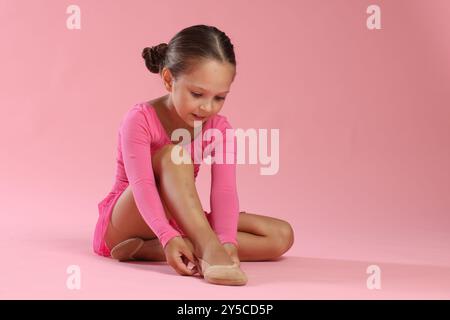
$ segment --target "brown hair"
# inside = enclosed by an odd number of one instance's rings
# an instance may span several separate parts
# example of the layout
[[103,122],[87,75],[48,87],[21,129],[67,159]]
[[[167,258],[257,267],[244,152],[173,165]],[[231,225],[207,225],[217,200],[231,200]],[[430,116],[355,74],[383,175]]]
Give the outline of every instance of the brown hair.
[[144,58],[146,67],[150,72],[161,74],[163,68],[166,67],[170,70],[175,79],[181,74],[189,73],[194,68],[196,64],[208,59],[212,59],[221,62],[229,62],[236,67],[234,48],[228,36],[223,32],[213,26],[203,25],[195,25],[186,28],[177,33],[168,44],[164,43],[155,46],[143,48],[142,57]]

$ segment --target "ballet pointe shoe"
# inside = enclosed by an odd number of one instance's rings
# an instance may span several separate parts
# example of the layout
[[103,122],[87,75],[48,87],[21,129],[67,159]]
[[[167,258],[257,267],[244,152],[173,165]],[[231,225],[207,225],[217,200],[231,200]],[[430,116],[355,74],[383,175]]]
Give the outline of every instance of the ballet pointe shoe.
[[237,263],[230,265],[211,265],[206,261],[200,258],[196,258],[196,262],[197,270],[202,277],[208,282],[213,284],[224,285],[245,285],[248,281],[246,274],[242,271]]
[[144,244],[144,240],[140,238],[131,238],[121,242],[112,248],[110,253],[112,258],[116,259],[120,261],[126,261],[135,260],[134,255],[143,245]]

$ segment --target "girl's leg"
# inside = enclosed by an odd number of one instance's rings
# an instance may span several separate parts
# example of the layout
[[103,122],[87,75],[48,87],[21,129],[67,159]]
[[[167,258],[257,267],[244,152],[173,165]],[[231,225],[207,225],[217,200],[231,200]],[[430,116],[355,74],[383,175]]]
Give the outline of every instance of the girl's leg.
[[[177,145],[169,144],[161,148],[152,158],[153,169],[157,178],[161,198],[173,218],[189,239],[193,246],[194,254],[198,257],[202,258],[212,264],[231,265],[234,263],[220,243],[218,237],[212,229],[204,213],[196,188],[194,178],[194,168],[191,157],[185,149]],[[172,159],[172,152],[177,153],[186,163],[176,164]]]
[[[291,248],[294,242],[294,234],[293,229],[289,223],[283,220],[253,213],[244,212],[240,212],[239,217],[237,239],[239,246],[238,253],[240,261],[260,261],[273,260],[280,257]],[[160,257],[161,261],[165,261],[165,256],[161,245],[158,239],[148,241],[138,253],[140,259],[147,260],[152,260],[156,257]],[[193,246],[189,239],[185,239],[189,246]]]
[[[241,261],[258,261],[275,259],[283,254],[292,246],[294,239],[293,229],[286,221],[261,215],[244,212],[240,212],[239,216],[237,240],[239,244],[239,249],[238,253]],[[107,232],[105,236],[108,247],[110,248],[123,241],[135,237],[139,237],[146,240],[144,245],[135,255],[136,259],[156,261],[165,261],[165,255],[162,247],[156,236],[146,223],[142,217],[136,206],[131,189],[129,186],[123,193],[116,203]],[[158,161],[162,161],[163,155],[171,150],[170,145],[163,148],[153,155],[153,166],[156,166]],[[176,219],[166,205],[166,201],[162,199],[163,206],[165,210],[166,215],[169,219],[174,217],[178,225],[182,227],[181,222]],[[187,244],[194,252],[194,245],[189,236],[184,238]],[[206,220],[202,209],[197,209],[197,213]],[[155,173],[158,179],[158,173],[162,169],[160,164]],[[170,192],[170,190],[162,190],[158,186],[160,193]],[[192,181],[189,184],[192,188],[196,188]],[[196,192],[191,192],[195,199]],[[174,194],[179,191],[173,190]],[[200,244],[200,248],[202,239],[199,239]],[[197,205],[201,206],[198,200]],[[208,228],[204,227],[208,233]],[[208,257],[203,257],[208,261]],[[177,171],[174,171],[174,177]]]
[[[160,148],[152,157],[152,164],[159,193],[169,219],[173,218],[186,235],[189,240],[195,255],[204,259],[212,264],[233,264],[231,259],[223,248],[205,216],[195,185],[193,167],[190,156],[184,149],[177,145],[169,144]],[[114,208],[105,238],[106,243],[110,249],[119,243],[133,237],[138,237],[148,240],[155,239],[156,235],[145,222],[136,206],[130,186],[128,187],[118,200]],[[148,258],[151,253],[153,258],[157,257],[162,258],[161,251],[155,254],[156,241],[152,242],[147,241],[143,248],[134,257],[139,258],[145,251]],[[171,159],[171,153],[173,148],[190,163],[175,164]]]
[[241,212],[239,215],[237,240],[239,245],[238,253],[240,261],[260,261],[277,259],[292,247],[294,240],[294,234],[293,229],[289,223],[283,220],[253,213]]

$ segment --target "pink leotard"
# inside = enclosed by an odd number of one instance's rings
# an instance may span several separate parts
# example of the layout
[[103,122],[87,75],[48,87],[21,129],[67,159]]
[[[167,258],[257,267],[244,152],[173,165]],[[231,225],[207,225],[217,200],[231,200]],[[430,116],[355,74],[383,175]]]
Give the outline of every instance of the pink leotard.
[[[142,102],[135,105],[126,113],[121,122],[118,134],[116,175],[114,185],[106,197],[98,203],[99,214],[94,234],[93,248],[95,253],[104,256],[110,256],[110,250],[104,241],[104,237],[114,205],[126,187],[130,185],[138,209],[146,223],[153,231],[160,241],[163,247],[175,236],[185,235],[173,219],[167,219],[158,191],[151,162],[151,155],[165,145],[173,143],[168,136],[152,105],[148,102]],[[212,228],[217,235],[221,243],[230,242],[237,246],[237,226],[239,215],[239,203],[236,184],[236,137],[225,129],[233,129],[225,116],[216,114],[202,124],[202,132],[190,143],[182,147],[190,152],[192,160],[199,155],[194,165],[194,180],[196,179],[200,165],[199,159],[203,159],[209,155],[221,154],[219,150],[223,150],[223,163],[211,163],[211,188],[210,199],[211,213],[204,212]],[[219,129],[222,134],[222,141],[215,141],[215,136],[202,139],[204,131],[211,128]],[[226,163],[225,153],[230,153],[234,163]],[[221,148],[210,148],[216,143],[221,144]],[[210,151],[205,152],[209,145]]]

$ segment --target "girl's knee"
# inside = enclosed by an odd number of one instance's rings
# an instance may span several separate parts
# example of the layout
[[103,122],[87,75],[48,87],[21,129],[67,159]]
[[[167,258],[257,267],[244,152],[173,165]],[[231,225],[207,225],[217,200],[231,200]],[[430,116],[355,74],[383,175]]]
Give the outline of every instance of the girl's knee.
[[188,151],[183,147],[179,145],[174,145],[172,144],[168,146],[170,147],[165,148],[164,152],[162,156],[162,164],[167,165],[179,165],[181,164],[191,166],[193,165],[191,157]]
[[152,166],[156,176],[158,177],[162,171],[162,167],[173,167],[177,164],[177,167],[183,167],[176,163],[186,163],[184,167],[188,166],[193,166],[189,153],[185,149],[178,145],[170,144],[166,144],[155,152],[152,156]]
[[291,248],[294,243],[294,231],[292,227],[288,222],[284,221],[283,222],[278,229],[278,238],[279,240],[281,254],[287,251]]

